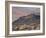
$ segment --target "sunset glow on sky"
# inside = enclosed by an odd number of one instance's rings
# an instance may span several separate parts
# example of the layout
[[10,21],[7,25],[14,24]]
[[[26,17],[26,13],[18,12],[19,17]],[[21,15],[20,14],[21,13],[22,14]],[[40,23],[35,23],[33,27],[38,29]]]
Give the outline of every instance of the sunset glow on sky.
[[16,10],[15,16],[16,15],[18,17],[26,16],[30,14],[29,13],[23,12],[19,10]]

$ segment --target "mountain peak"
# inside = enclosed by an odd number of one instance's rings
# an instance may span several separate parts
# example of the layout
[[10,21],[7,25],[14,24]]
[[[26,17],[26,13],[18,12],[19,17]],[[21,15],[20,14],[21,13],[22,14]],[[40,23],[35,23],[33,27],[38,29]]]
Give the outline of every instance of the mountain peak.
[[38,20],[40,20],[40,16],[39,15],[31,14],[30,15],[24,16],[21,17],[13,22],[13,24],[17,24],[21,23],[19,24],[23,23],[21,24],[26,23],[31,23],[31,21],[35,20],[33,21]]

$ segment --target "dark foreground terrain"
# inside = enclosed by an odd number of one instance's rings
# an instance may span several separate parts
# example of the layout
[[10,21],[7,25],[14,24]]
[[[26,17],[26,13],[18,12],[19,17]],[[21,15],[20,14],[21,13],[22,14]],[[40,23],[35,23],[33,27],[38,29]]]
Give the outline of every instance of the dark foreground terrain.
[[13,22],[12,25],[13,28],[11,29],[14,31],[25,30],[39,30],[40,28],[40,15],[31,14],[26,16],[21,17]]

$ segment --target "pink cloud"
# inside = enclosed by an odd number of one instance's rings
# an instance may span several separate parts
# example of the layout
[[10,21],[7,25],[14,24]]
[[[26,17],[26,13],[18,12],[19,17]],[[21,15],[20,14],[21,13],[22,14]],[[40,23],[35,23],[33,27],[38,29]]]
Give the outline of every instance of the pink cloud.
[[29,13],[23,12],[19,10],[14,11],[17,13],[15,13],[16,17],[20,17],[29,15]]

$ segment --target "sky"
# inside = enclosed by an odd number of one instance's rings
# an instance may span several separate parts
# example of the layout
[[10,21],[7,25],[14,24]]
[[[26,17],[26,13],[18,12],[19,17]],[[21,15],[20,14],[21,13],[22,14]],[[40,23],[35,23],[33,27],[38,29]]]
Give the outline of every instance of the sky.
[[13,21],[19,18],[20,17],[30,15],[28,14],[33,14],[40,15],[40,8],[30,7],[12,7],[12,21]]

